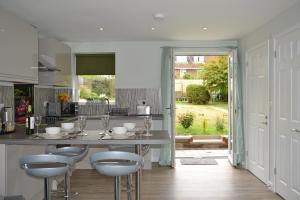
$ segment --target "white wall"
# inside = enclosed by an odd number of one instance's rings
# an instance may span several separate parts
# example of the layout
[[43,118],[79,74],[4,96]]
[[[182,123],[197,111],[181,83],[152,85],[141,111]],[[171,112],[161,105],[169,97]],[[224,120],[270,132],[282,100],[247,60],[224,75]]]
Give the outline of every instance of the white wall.
[[114,42],[92,43],[68,43],[71,47],[74,54],[79,53],[91,53],[116,52],[116,88],[160,88],[161,82],[161,47],[165,46],[184,47],[216,47],[233,46],[237,46],[237,41],[172,41],[151,42],[146,41],[134,42],[127,41],[125,42]]
[[[269,57],[270,63],[270,75],[269,73],[270,81],[270,89],[269,93],[270,97],[270,106],[274,101],[274,79],[273,72],[274,74],[273,65],[274,58],[273,45],[273,37],[279,33],[285,30],[293,27],[300,24],[300,2],[295,5],[278,16],[274,18],[269,22],[252,33],[244,37],[239,40],[239,53],[240,63],[242,64],[242,68],[245,69],[246,63],[245,57],[246,51],[264,42],[269,40],[270,44],[270,59]],[[274,121],[274,116],[273,107],[271,107],[270,112],[270,117],[269,115],[270,121],[270,159],[269,182],[274,192],[274,183],[275,177],[273,173],[273,170],[275,166],[275,144]],[[243,70],[244,81],[245,79],[245,70]]]

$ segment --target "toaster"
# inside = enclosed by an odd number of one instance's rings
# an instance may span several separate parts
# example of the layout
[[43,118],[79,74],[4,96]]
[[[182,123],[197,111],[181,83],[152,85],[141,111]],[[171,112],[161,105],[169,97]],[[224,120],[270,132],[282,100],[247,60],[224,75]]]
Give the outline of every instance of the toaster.
[[150,115],[151,113],[151,107],[147,105],[137,105],[137,115]]

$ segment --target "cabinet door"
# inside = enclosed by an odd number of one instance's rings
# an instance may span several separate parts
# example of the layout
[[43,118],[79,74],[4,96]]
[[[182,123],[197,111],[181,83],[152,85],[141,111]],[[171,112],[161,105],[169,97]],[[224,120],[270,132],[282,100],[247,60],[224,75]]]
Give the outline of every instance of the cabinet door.
[[0,45],[0,80],[11,81],[18,81],[23,82],[36,83],[38,79],[37,59],[38,49],[38,35],[36,29],[30,25],[22,21],[15,16],[11,14],[4,12],[0,9]]
[[71,48],[66,45],[54,39],[44,38],[40,38],[39,41],[39,55],[45,55],[55,59],[56,66],[54,66],[60,70],[61,71],[47,72],[39,72],[39,84],[44,85],[68,86],[71,86]]

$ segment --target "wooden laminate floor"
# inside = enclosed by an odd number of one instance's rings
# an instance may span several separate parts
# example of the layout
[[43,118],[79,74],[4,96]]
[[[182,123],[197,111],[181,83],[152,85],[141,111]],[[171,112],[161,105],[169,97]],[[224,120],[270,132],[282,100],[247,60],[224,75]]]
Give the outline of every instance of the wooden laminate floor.
[[[237,169],[232,168],[226,159],[218,159],[218,165],[181,165],[179,161],[176,169],[157,167],[150,171],[143,171],[143,200],[282,200],[279,196],[269,191],[267,187],[249,172],[245,170]],[[100,175],[94,170],[77,170],[72,174],[71,185],[73,191],[77,191],[81,194],[74,199],[82,200],[113,200],[113,178]],[[122,199],[126,199],[126,195],[124,191],[122,194]]]

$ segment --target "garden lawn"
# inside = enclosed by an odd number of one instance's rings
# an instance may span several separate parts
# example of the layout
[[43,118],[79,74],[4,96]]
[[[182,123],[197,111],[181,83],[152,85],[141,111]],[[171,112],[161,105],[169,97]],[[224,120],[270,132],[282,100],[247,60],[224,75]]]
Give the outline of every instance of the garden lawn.
[[[223,102],[211,102],[207,105],[195,105],[185,102],[176,102],[176,134],[179,135],[227,135],[228,127],[228,104]],[[185,130],[181,125],[178,120],[178,116],[181,114],[188,113],[186,112],[191,112],[194,116],[194,120],[193,125],[189,128]],[[221,118],[223,120],[224,130],[222,131],[217,131],[216,129],[216,125],[217,117]],[[207,121],[207,128],[205,131],[203,127],[203,122],[205,118]]]

